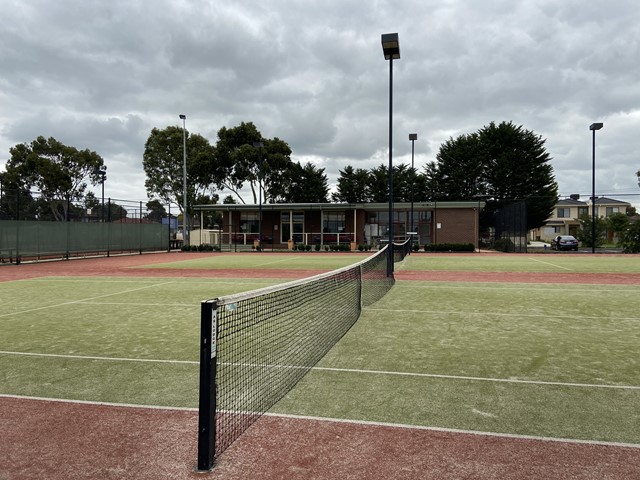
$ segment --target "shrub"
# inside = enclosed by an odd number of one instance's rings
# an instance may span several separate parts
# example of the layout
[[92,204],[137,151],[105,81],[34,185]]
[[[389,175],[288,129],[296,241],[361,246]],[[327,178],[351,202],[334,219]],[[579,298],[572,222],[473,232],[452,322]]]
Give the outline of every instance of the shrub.
[[621,242],[623,249],[623,253],[640,253],[640,221],[637,221],[629,226],[622,236]]
[[311,251],[312,246],[310,245],[305,245],[305,251]]
[[321,247],[321,245],[320,244],[316,244],[314,247],[314,249],[316,252],[320,251]]
[[504,239],[499,239],[495,241],[494,246],[495,250],[507,253],[510,252],[514,252],[515,250],[515,245],[513,241],[509,238],[502,238]]
[[358,247],[357,247],[360,252],[363,252],[365,248],[364,245],[360,244],[359,243]]
[[428,244],[423,247],[426,252],[471,252],[475,251],[475,246],[471,243],[439,243],[437,244]]

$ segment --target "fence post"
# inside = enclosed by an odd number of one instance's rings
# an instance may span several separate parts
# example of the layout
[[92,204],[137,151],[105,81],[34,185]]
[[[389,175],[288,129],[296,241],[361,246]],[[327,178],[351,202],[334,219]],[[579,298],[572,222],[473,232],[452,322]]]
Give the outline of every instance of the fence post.
[[71,195],[67,194],[67,199],[66,218],[67,232],[66,253],[66,260],[69,260],[70,256],[70,196]]
[[19,265],[21,263],[20,252],[20,189],[17,189],[16,192],[16,265]]
[[143,225],[143,218],[142,205],[142,201],[139,202],[140,212],[140,217],[139,242],[139,254],[142,255],[142,250],[143,250],[142,246],[143,232],[142,233]]
[[113,228],[111,221],[111,199],[109,196],[108,201],[108,209],[107,216],[108,220],[107,233],[107,257],[111,257],[110,256],[111,237]]

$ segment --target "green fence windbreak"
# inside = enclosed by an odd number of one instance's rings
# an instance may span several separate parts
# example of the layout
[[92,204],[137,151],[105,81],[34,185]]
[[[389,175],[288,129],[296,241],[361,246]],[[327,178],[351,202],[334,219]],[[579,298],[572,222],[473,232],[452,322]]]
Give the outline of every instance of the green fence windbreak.
[[0,259],[19,262],[21,258],[37,258],[61,256],[67,257],[90,253],[100,253],[136,251],[169,250],[169,226],[160,224],[138,223],[94,223],[72,222],[51,222],[0,220]]

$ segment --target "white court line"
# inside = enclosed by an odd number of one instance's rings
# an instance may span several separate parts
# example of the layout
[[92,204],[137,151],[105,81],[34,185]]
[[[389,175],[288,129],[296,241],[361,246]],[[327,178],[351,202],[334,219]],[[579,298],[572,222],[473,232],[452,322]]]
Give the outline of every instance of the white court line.
[[594,388],[598,388],[628,390],[640,390],[640,386],[593,384],[543,381],[493,378],[464,376],[404,372],[358,369],[327,367],[315,367],[309,368],[304,366],[288,365],[259,364],[222,362],[221,365],[233,366],[256,367],[302,369],[306,369],[318,371],[328,371],[352,373],[359,373],[379,375],[387,375],[426,378],[445,379],[485,382],[491,382],[521,384],[543,385],[567,387]]
[[[640,444],[619,442],[603,441],[551,437],[469,430],[435,427],[395,423],[358,420],[311,416],[274,413],[267,412],[262,415],[268,417],[283,418],[347,424],[351,424],[378,427],[398,428],[402,429],[432,431],[446,433],[454,433],[503,438],[507,438],[576,444],[594,445],[634,448],[640,448]],[[47,402],[68,403],[72,404],[130,408],[156,410],[198,412],[199,408],[189,407],[176,407],[153,405],[104,402],[55,398],[4,394],[0,394],[0,398],[8,398],[22,400],[31,400]]]
[[146,286],[113,293],[96,296],[83,299],[75,300],[58,304],[50,305],[26,310],[22,310],[4,314],[0,314],[0,318],[1,318],[39,311],[51,308],[55,308],[68,305],[77,304],[88,301],[124,294],[165,285],[175,283],[175,281],[170,281]]
[[[78,277],[71,278],[61,277],[39,277],[30,279],[22,279],[19,281],[29,281],[45,283],[51,282],[70,283],[80,282],[85,283],[108,284],[131,283],[135,284],[146,283],[151,280],[157,280],[157,277],[145,277],[138,280],[105,280],[99,277],[86,277],[89,280],[85,280],[85,277]],[[273,280],[265,279],[255,279],[252,281],[247,281],[247,279],[234,279],[232,278],[226,279],[215,278],[209,279],[184,277],[180,279],[181,282],[186,280],[185,285],[191,286],[200,284],[205,285],[229,284],[236,285],[259,285],[265,283],[273,283]],[[173,280],[172,283],[179,283]]]
[[[549,318],[556,319],[565,318],[575,320],[576,315],[559,315],[554,313],[544,314],[507,313],[493,312],[480,312],[458,311],[442,311],[428,310],[406,309],[386,309],[372,308],[366,307],[362,312],[371,311],[394,313],[415,313],[433,315],[451,315],[468,316],[472,315],[485,316],[519,317],[538,318]],[[585,317],[581,316],[580,320],[611,320],[613,317],[595,316]],[[640,317],[619,317],[615,316],[614,320],[635,321],[640,320]]]
[[[640,386],[592,384],[511,379],[464,376],[407,372],[386,371],[328,367],[313,367],[309,370],[386,375],[411,377],[490,382],[558,386],[566,387],[597,388],[628,390],[640,390]],[[0,351],[0,354],[9,355],[62,358],[71,359],[99,360],[106,361],[135,362],[181,364],[199,365],[199,361],[152,359],[72,355],[23,352]],[[234,366],[260,367],[290,369],[308,369],[308,367],[295,365],[261,364],[221,362],[221,365]]]
[[640,386],[613,385],[595,384],[589,384],[562,382],[541,381],[529,380],[509,379],[463,376],[435,374],[416,373],[355,369],[325,367],[313,367],[313,370],[330,371],[386,375],[417,377],[442,379],[463,380],[483,382],[490,382],[541,385],[588,388],[599,388],[629,390],[640,390]]
[[456,289],[461,290],[501,290],[518,292],[523,291],[531,293],[551,291],[555,292],[559,292],[558,285],[562,286],[561,292],[563,295],[576,293],[593,295],[594,292],[600,293],[613,292],[618,293],[623,292],[632,293],[636,293],[638,288],[638,284],[622,285],[618,285],[614,288],[599,288],[605,285],[593,285],[589,284],[589,290],[585,289],[586,284],[554,284],[554,287],[546,287],[538,283],[510,283],[507,285],[519,285],[517,286],[501,286],[507,282],[483,283],[470,283],[463,285],[457,284],[447,284],[445,280],[444,285],[436,284],[442,281],[426,281],[426,285],[421,280],[419,284],[414,280],[400,280],[395,283],[394,288],[399,289],[443,289],[452,290]]
[[575,439],[550,437],[492,432],[468,430],[439,427],[435,427],[393,423],[333,418],[272,413],[266,412],[264,416],[317,421],[373,426],[432,431],[447,433],[468,434],[472,435],[518,439],[579,444],[635,448],[640,448],[640,444],[617,442],[600,441]]
[[38,353],[28,352],[0,351],[0,355],[12,355],[23,356],[46,357],[72,359],[93,360],[109,361],[128,362],[160,363],[179,364],[199,364],[199,361],[172,360],[160,359],[145,359],[137,358],[115,357],[87,356],[79,355],[57,354]]
[[571,293],[583,293],[587,292],[591,294],[594,292],[638,292],[638,284],[622,285],[616,285],[614,289],[610,285],[596,284],[574,284],[554,283],[552,287],[548,287],[541,283],[528,283],[488,282],[469,283],[462,285],[458,282],[449,283],[445,280],[397,280],[393,288],[438,288],[450,290],[491,290],[524,291],[533,293],[540,292],[558,292],[558,287],[554,285],[562,285],[562,294]]
[[137,408],[144,409],[178,411],[185,411],[196,412],[200,409],[192,407],[183,407],[163,406],[157,405],[135,404],[119,403],[67,399],[46,397],[28,396],[9,394],[0,394],[0,398],[9,398],[21,400],[32,400],[50,402],[68,403],[86,405],[107,406],[116,407]]
[[153,303],[134,303],[112,302],[102,302],[84,301],[80,301],[76,303],[84,305],[99,305],[122,306],[137,306],[160,307],[170,307],[185,308],[189,308],[200,309],[200,302],[195,302],[192,304],[175,304]]
[[286,262],[290,260],[298,260],[303,257],[299,256],[291,256],[293,257],[289,257],[282,259],[276,260],[268,262],[264,262],[256,264],[254,265],[257,266],[261,266],[274,264],[279,263]]
[[572,269],[555,264],[537,259],[529,257],[528,259],[533,261],[537,262],[558,268],[570,271],[572,271]]

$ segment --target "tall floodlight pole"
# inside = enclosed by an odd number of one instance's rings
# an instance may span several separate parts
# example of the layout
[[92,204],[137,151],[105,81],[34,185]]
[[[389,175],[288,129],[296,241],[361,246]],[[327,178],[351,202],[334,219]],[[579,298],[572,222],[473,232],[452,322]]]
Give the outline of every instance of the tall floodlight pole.
[[393,59],[400,59],[400,53],[398,33],[381,34],[381,40],[383,52],[385,60],[389,60],[390,69],[389,80],[389,149],[388,182],[388,195],[389,199],[388,214],[389,229],[388,244],[387,271],[387,277],[393,276],[394,265],[393,238],[394,240],[393,215],[393,181],[392,140],[393,99]]
[[188,219],[187,209],[188,205],[187,198],[187,178],[186,155],[186,115],[180,113],[179,117],[183,122],[183,244],[188,247],[190,244],[189,240]]
[[596,211],[595,180],[595,136],[596,138],[595,131],[603,128],[603,123],[594,123],[589,126],[589,128],[592,132],[592,198],[591,196],[592,204],[592,253],[595,253],[596,239]]
[[104,184],[106,180],[106,165],[103,169],[99,169],[94,171],[95,174],[100,175],[101,191],[102,195],[101,200],[101,222],[104,223]]
[[259,167],[258,171],[259,191],[259,237],[258,242],[259,250],[257,251],[262,251],[262,243],[261,245],[262,237],[262,179],[263,173],[262,171],[263,155],[262,151],[263,147],[263,142],[254,142],[253,145],[254,147],[259,149],[260,159]]
[[[0,215],[2,211],[3,190],[3,184],[4,174],[2,173],[0,173]],[[1,214],[0,217],[1,219]]]
[[413,242],[413,232],[415,232],[414,227],[414,187],[415,181],[414,158],[414,144],[417,139],[417,135],[418,134],[414,133],[409,134],[409,139],[411,142],[412,147],[412,151],[411,158],[412,158],[411,165],[412,178],[411,179],[411,219],[410,226],[412,234],[411,239],[412,244]]

